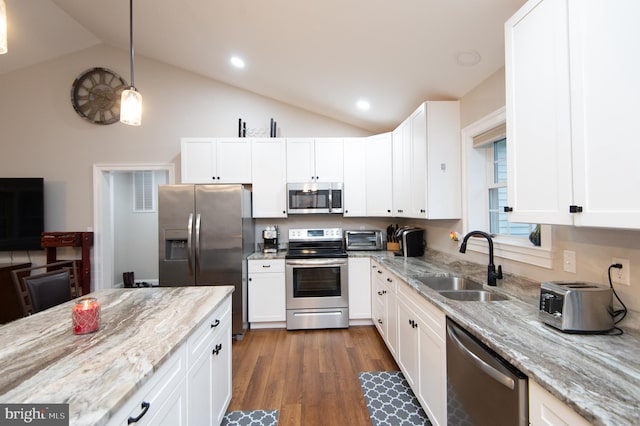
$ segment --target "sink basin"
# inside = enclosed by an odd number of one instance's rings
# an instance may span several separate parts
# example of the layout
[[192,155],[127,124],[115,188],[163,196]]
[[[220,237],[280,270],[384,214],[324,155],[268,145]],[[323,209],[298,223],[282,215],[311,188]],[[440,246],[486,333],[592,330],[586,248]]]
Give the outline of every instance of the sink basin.
[[498,294],[482,290],[461,290],[457,291],[443,291],[439,293],[447,298],[459,301],[480,301],[484,302],[495,301],[501,301],[508,300],[507,298]]
[[462,277],[457,277],[426,277],[419,280],[432,289],[441,292],[441,291],[462,290],[482,290],[483,287],[481,283]]

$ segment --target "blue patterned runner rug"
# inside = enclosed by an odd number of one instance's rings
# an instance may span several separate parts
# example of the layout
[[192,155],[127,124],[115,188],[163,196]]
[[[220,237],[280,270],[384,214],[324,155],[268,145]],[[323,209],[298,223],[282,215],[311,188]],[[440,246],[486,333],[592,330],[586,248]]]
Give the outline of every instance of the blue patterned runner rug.
[[226,413],[222,421],[221,426],[277,426],[279,410],[255,410],[253,411],[234,411]]
[[373,426],[390,425],[394,426],[407,425],[424,425],[431,426],[431,423],[408,384],[406,380],[400,371],[384,371],[380,372],[359,372],[359,378]]

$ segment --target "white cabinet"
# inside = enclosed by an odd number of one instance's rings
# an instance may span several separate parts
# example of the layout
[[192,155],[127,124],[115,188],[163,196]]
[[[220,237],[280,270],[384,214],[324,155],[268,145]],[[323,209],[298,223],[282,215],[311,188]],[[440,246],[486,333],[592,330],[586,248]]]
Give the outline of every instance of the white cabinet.
[[392,173],[392,138],[390,133],[363,138],[345,138],[344,146],[344,216],[353,217],[388,217],[392,215],[393,200]]
[[189,339],[187,344],[189,361],[187,381],[188,387],[188,402],[187,413],[189,425],[205,425],[210,426],[220,424],[231,399],[232,392],[231,385],[231,299],[227,298],[226,302],[213,313],[205,322]]
[[148,380],[109,420],[108,425],[126,425],[134,423],[138,425],[197,425],[219,425],[231,400],[232,391],[231,348],[231,295],[229,295],[189,337]]
[[392,133],[392,165],[393,217],[410,217],[411,201],[411,131],[410,120],[406,119]]
[[124,406],[113,415],[107,425],[130,425],[135,419],[135,425],[153,425],[157,424],[168,425],[187,425],[186,408],[187,397],[186,382],[186,350],[184,346],[179,349],[165,363],[129,400]]
[[393,208],[395,216],[428,219],[452,219],[461,217],[461,176],[460,153],[460,109],[458,101],[427,101],[420,105],[393,133]]
[[248,317],[252,328],[258,328],[261,326],[271,326],[275,323],[282,323],[283,327],[286,320],[286,298],[285,275],[285,263],[284,259],[265,259],[261,260],[248,260],[248,274],[249,278],[248,289]]
[[287,182],[291,183],[310,182],[343,182],[343,138],[287,138]]
[[251,156],[252,176],[253,180],[252,189],[252,213],[254,218],[278,218],[287,217],[286,168],[286,140],[277,138],[270,138],[266,139],[252,139]]
[[640,94],[640,59],[628,53],[640,50],[640,29],[634,20],[640,13],[640,3],[633,0],[615,1],[533,0],[526,3],[505,25],[506,67],[507,145],[509,169],[508,188],[509,220],[532,223],[569,224],[640,229],[640,198],[631,196],[640,185],[640,171],[635,161],[639,151],[636,142],[638,131],[635,102]]
[[244,138],[181,138],[181,183],[251,183],[251,140]]
[[444,314],[429,303],[413,289],[402,280],[398,285],[398,329],[399,327],[397,361],[404,375],[431,421],[435,425],[446,425],[446,345],[445,341],[446,319]]
[[371,319],[372,314],[371,301],[371,267],[369,257],[350,257],[348,260],[348,275],[349,319]]
[[366,190],[367,186],[366,175],[366,156],[365,152],[366,142],[366,138],[345,138],[343,142],[344,167],[343,178],[344,185],[343,190],[344,217],[367,217],[367,203]]
[[409,306],[401,291],[398,300],[398,353],[397,360],[406,380],[412,389],[417,390],[419,377],[419,344],[418,315]]
[[434,425],[447,425],[447,389],[446,366],[446,315],[423,299],[416,299],[419,311],[418,317],[419,341],[419,362],[420,368],[418,389],[416,393],[421,404]]
[[534,381],[529,379],[529,424],[532,426],[588,426],[590,423]]
[[397,316],[397,309],[396,278],[385,269],[377,261],[372,261],[372,318],[390,352],[396,359],[398,335]]

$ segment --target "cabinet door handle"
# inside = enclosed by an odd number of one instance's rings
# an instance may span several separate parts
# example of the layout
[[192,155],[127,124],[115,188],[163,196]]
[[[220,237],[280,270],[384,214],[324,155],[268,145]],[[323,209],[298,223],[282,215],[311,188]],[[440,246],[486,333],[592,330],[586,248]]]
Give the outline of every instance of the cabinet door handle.
[[508,206],[505,206],[503,210],[503,211],[507,213],[512,212],[513,212],[513,208]]
[[574,205],[570,205],[569,208],[569,212],[572,213],[580,213],[583,211],[583,207],[581,206]]
[[382,271],[378,269],[377,272],[380,274],[384,273]]
[[383,292],[382,291],[378,291],[378,295],[382,296],[383,294]]
[[215,328],[220,324],[220,320],[218,319],[216,319],[214,323],[211,324],[211,328]]
[[139,421],[145,416],[150,407],[150,403],[145,401],[144,400],[141,404],[141,406],[142,412],[136,417],[129,417],[127,421],[127,424],[137,423]]
[[269,268],[272,266],[268,264],[266,265],[262,265],[263,268]]
[[393,282],[392,279],[388,278],[387,277],[387,282]]
[[217,344],[213,350],[212,349],[212,354],[217,356],[222,348],[222,344]]

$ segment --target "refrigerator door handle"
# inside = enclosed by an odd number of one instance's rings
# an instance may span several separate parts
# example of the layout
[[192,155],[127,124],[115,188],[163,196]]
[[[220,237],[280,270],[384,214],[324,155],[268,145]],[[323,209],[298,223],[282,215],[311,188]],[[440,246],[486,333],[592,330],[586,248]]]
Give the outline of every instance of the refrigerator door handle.
[[192,256],[192,243],[193,221],[193,213],[190,213],[189,215],[187,227],[188,232],[187,237],[187,254],[188,272],[191,277],[193,275]]
[[[201,215],[199,212],[196,217],[195,230],[195,260],[196,272],[199,277],[200,274],[200,241],[201,219]],[[198,284],[196,281],[196,285]]]

